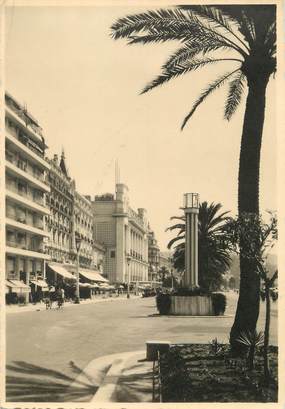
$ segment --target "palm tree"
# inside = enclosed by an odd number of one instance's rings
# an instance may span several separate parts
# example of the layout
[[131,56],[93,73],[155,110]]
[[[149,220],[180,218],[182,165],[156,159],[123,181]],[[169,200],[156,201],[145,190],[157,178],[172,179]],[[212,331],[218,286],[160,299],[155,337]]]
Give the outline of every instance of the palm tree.
[[[222,274],[229,268],[231,261],[230,253],[226,246],[224,230],[223,229],[229,218],[225,216],[229,213],[228,212],[218,213],[221,209],[221,204],[217,204],[204,202],[199,205],[198,226],[198,264],[199,284],[202,288],[216,290],[220,285],[222,281]],[[170,218],[179,220],[179,222],[169,227],[168,231],[178,230],[177,236],[172,239],[168,244],[169,249],[175,245],[175,251],[173,256],[174,266],[179,271],[183,271],[185,266],[185,216],[175,217]]]
[[[231,5],[227,6],[185,6],[142,13],[121,18],[111,26],[113,39],[125,38],[129,39],[129,44],[140,44],[159,43],[174,40],[182,44],[168,59],[163,65],[161,74],[146,86],[141,93],[144,93],[181,75],[215,64],[232,64],[233,68],[220,76],[206,87],[194,104],[182,124],[182,130],[201,103],[216,90],[226,84],[230,84],[223,114],[229,121],[239,105],[244,89],[248,88],[242,133],[239,165],[238,206],[239,214],[248,213],[259,214],[259,178],[260,156],[264,119],[266,90],[269,79],[276,70],[276,7],[272,5]],[[244,255],[241,242],[240,267],[240,294],[234,324],[231,331],[231,343],[233,344],[240,331],[255,330],[259,312],[259,295],[260,281],[256,265],[251,263]]]

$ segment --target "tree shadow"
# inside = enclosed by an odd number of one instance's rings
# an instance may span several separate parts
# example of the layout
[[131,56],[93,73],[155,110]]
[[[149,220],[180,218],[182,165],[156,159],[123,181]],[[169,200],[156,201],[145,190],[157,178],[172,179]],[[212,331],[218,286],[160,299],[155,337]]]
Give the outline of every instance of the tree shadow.
[[[76,402],[74,401],[86,402],[90,401],[93,396],[99,387],[93,381],[91,376],[86,373],[73,362],[69,363],[71,369],[75,376],[73,377],[68,376],[58,371],[28,363],[23,361],[16,361],[7,366],[6,387],[6,398],[7,402]],[[73,379],[81,373],[80,380]]]
[[[145,401],[150,402],[152,401],[152,371],[144,372],[146,371],[141,372],[135,371],[135,373],[127,374],[123,374],[120,378],[120,387],[116,394],[116,402],[141,402]],[[127,369],[132,370],[138,367],[140,365],[135,365]]]

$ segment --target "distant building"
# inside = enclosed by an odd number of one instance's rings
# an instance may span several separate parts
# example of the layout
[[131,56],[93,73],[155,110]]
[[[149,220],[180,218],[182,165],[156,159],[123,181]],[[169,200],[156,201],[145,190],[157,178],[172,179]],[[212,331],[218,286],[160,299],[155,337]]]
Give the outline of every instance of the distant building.
[[124,184],[118,183],[116,186],[116,192],[115,196],[111,194],[96,196],[92,204],[93,208],[94,228],[94,239],[99,241],[104,244],[106,248],[106,252],[104,264],[104,273],[112,283],[122,283],[144,281],[148,281],[148,224],[145,209],[141,208],[136,212],[129,205],[128,187]]
[[73,241],[74,229],[73,225],[74,205],[75,185],[67,173],[64,155],[63,153],[59,162],[58,155],[54,155],[53,159],[49,160],[50,168],[48,179],[50,186],[50,192],[47,198],[48,203],[50,207],[50,214],[47,218],[46,226],[49,233],[49,240],[47,244],[47,250],[52,262],[71,263],[75,261],[75,250],[73,246]]
[[15,302],[17,295],[22,294],[27,302],[30,292],[34,296],[46,287],[45,278],[45,263],[50,257],[45,250],[45,239],[49,234],[45,229],[45,217],[50,215],[49,207],[46,203],[46,195],[51,191],[46,181],[46,174],[51,167],[45,159],[46,146],[41,127],[24,106],[20,104],[10,95],[6,92],[5,99],[5,152],[6,184],[6,245],[5,249],[6,255],[6,292],[7,302]]
[[94,267],[92,264],[94,259],[93,255],[93,251],[96,251],[93,247],[93,220],[92,205],[90,200],[84,196],[75,191],[74,200],[74,249],[75,247],[75,237],[79,237],[81,239],[81,243],[79,253],[79,262],[81,266],[86,268],[90,268]]
[[75,182],[69,175],[67,168],[64,152],[62,152],[60,160],[56,154],[52,160],[49,160],[50,168],[48,180],[50,184],[50,193],[48,196],[48,201],[51,211],[47,221],[47,228],[49,232],[49,239],[47,245],[47,250],[51,258],[51,262],[47,266],[47,276],[50,283],[54,284],[74,281],[77,265],[77,257],[76,238],[80,239],[79,258],[79,263],[81,276],[87,268],[89,277],[93,277],[89,270],[93,270],[94,281],[100,281],[100,277],[97,272],[103,273],[103,261],[105,254],[105,247],[99,242],[95,243],[93,239],[93,219],[92,206],[90,198],[84,196],[77,192]]
[[160,252],[159,257],[159,269],[164,268],[170,273],[173,268],[172,261],[172,257],[171,252]]
[[149,229],[148,236],[148,263],[149,261],[148,280],[151,281],[158,281],[159,277],[158,278],[158,274],[160,263],[160,251],[155,235],[153,231]]

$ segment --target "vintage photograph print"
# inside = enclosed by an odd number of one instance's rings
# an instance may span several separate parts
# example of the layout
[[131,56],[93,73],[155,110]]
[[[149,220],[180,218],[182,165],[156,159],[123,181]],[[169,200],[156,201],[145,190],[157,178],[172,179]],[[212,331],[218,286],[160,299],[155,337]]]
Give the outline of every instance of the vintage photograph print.
[[3,312],[5,316],[4,375],[3,407],[48,407],[49,403],[87,405],[142,403],[259,403],[278,402],[277,144],[277,16],[280,3],[253,1],[249,4],[236,3],[154,2],[55,1],[19,2],[10,0],[2,4],[4,27],[3,157],[5,214],[3,224]]

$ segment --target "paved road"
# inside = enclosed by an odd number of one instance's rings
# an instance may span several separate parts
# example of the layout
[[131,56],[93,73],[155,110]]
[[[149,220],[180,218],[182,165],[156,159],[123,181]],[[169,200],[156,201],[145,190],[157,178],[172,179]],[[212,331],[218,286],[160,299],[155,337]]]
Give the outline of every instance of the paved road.
[[[156,311],[154,298],[115,301],[95,304],[81,305],[61,310],[41,311],[36,311],[7,315],[7,349],[6,356],[8,368],[7,389],[7,400],[20,401],[28,400],[32,401],[37,400],[47,401],[56,400],[63,400],[62,393],[73,378],[93,359],[108,354],[144,349],[146,341],[155,339],[176,342],[207,342],[216,337],[221,341],[227,341],[229,330],[233,321],[233,317],[216,317],[200,318],[152,316]],[[277,313],[275,304],[273,310],[271,328],[271,343],[277,344]],[[230,293],[227,313],[233,314],[235,309],[236,295]],[[262,305],[259,325],[262,330],[264,318],[264,305]],[[27,395],[27,390],[32,391],[31,395]],[[55,399],[56,390],[58,394]]]

